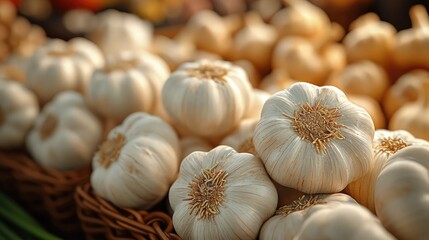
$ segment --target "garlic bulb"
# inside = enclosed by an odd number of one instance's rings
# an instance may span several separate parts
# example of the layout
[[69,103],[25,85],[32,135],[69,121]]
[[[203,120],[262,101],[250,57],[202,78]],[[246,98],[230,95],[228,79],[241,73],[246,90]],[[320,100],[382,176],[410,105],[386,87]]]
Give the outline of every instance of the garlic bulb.
[[238,152],[245,153],[245,152],[250,153],[257,156],[253,143],[253,139],[254,131],[259,120],[259,118],[253,118],[251,119],[246,119],[242,120],[237,128],[232,133],[227,136],[221,141],[220,145],[225,145],[229,146],[233,148]]
[[152,52],[161,57],[169,66],[170,70],[174,70],[183,63],[190,59],[195,50],[195,46],[189,41],[184,41],[174,40],[164,36],[160,35],[155,35],[152,45]]
[[350,101],[355,104],[365,109],[370,115],[374,123],[375,129],[384,129],[386,126],[386,120],[382,109],[381,108],[380,104],[374,99],[370,97],[362,95],[348,94],[347,96]]
[[104,64],[104,58],[99,48],[92,42],[83,38],[76,38],[66,41],[55,39],[49,41],[35,52],[28,61],[26,72],[26,76],[27,80],[26,85],[37,95],[40,102],[44,104],[51,100],[54,96],[63,91],[75,91],[84,92],[94,70]]
[[160,118],[143,112],[137,112],[130,115],[124,120],[122,124],[111,130],[106,140],[101,145],[99,150],[94,156],[92,162],[93,171],[91,174],[91,184],[95,192],[100,196],[110,201],[114,204],[120,207],[124,207],[146,209],[150,208],[163,199],[172,183],[175,181],[180,162],[180,149],[177,135],[172,127]]
[[179,138],[179,142],[181,150],[181,161],[185,158],[190,154],[196,151],[203,151],[207,152],[211,150],[213,148],[208,142],[203,139],[195,137],[189,136],[185,137]]
[[429,19],[428,14],[426,8],[422,5],[414,5],[410,10],[410,12],[413,28],[400,31],[396,36],[396,42],[394,52],[394,58],[396,65],[405,68],[422,67],[426,68],[429,67],[429,48],[427,47],[429,43]]
[[28,134],[26,141],[26,145],[30,154],[38,164],[44,167],[55,169],[61,171],[69,171],[89,167],[91,162],[92,157],[101,141],[103,132],[103,125],[96,115],[92,112],[81,94],[71,91],[65,91],[55,96],[54,99],[46,104],[37,118],[33,128]]
[[198,12],[190,18],[186,26],[179,35],[187,35],[195,45],[199,49],[218,54],[218,55],[222,56],[226,54],[229,49],[231,45],[231,34],[228,26],[223,20],[216,12],[209,10],[204,10]]
[[377,179],[385,164],[391,156],[395,155],[396,152],[404,148],[411,146],[429,146],[429,142],[421,139],[418,139],[408,132],[403,130],[393,131],[380,129],[375,131],[373,143],[373,148],[374,156],[371,162],[371,167],[369,172],[362,177],[349,184],[345,190],[347,194],[351,195],[359,203],[375,213],[374,192]]
[[0,76],[0,149],[10,149],[23,147],[25,143],[25,138],[35,122],[36,118],[39,113],[39,107],[37,99],[34,93],[19,83],[15,81],[3,79]]
[[256,151],[263,161],[268,173],[275,181],[284,186],[293,188],[306,193],[329,193],[341,191],[351,182],[366,174],[369,170],[372,154],[372,141],[374,134],[374,127],[371,117],[364,109],[353,104],[349,101],[343,92],[334,87],[328,86],[320,87],[307,83],[295,83],[284,91],[276,93],[267,100],[263,108],[260,120],[256,127],[253,140]]
[[152,40],[153,34],[153,27],[149,22],[141,19],[135,15],[111,9],[99,13],[96,17],[96,23],[94,29],[89,34],[88,38],[98,45],[106,57],[113,57],[124,51],[129,52],[133,52],[135,53],[148,50]]
[[378,177],[375,188],[375,206],[377,215],[385,227],[399,239],[410,239],[423,240],[428,238],[429,234],[429,229],[427,224],[429,220],[429,206],[428,202],[429,188],[428,189],[429,181],[428,177],[429,165],[429,147],[425,146],[410,146],[399,151],[388,160]]
[[420,69],[416,69],[403,74],[387,91],[383,99],[383,109],[386,114],[386,116],[390,119],[394,113],[406,103],[416,101],[418,98],[419,92],[421,88],[421,82],[425,79],[429,79],[429,71],[424,70]]
[[342,85],[342,89],[349,94],[356,94],[368,96],[373,98],[378,101],[381,101],[382,98],[389,85],[389,80],[386,71],[382,67],[375,63],[370,61],[365,60],[358,62],[354,63],[347,66],[342,73],[338,76],[340,81]]
[[245,72],[243,69],[228,62],[220,61],[201,60],[199,61],[186,63],[182,65],[174,72],[170,76],[166,81],[162,90],[162,95],[164,107],[171,118],[180,128],[197,136],[204,137],[212,137],[221,136],[233,130],[247,112],[252,100],[252,88]]
[[322,85],[325,81],[330,71],[329,67],[322,57],[319,55],[318,51],[312,43],[305,39],[300,37],[294,37],[286,37],[279,41],[274,50],[272,58],[272,62],[273,68],[280,68],[285,70],[292,79],[299,81],[307,82],[318,85]]
[[271,19],[271,24],[276,27],[279,33],[280,37],[289,36],[298,36],[303,37],[313,42],[319,41],[329,30],[330,24],[330,20],[327,14],[323,10],[312,4],[306,1],[300,0],[286,0],[287,5],[289,6],[277,12]]
[[275,211],[277,203],[277,195],[275,187],[269,178],[260,160],[251,154],[245,153],[238,153],[229,146],[219,146],[208,152],[194,152],[184,159],[180,168],[179,177],[170,189],[169,196],[170,203],[173,210],[173,222],[176,232],[184,239],[256,239],[262,225]]
[[261,75],[260,73],[253,63],[247,60],[240,59],[242,60],[233,61],[232,63],[241,67],[244,69],[248,77],[250,82],[253,87],[257,87],[259,84],[261,80]]
[[246,26],[239,31],[234,37],[232,50],[234,59],[244,59],[248,60],[254,64],[256,68],[263,72],[267,72],[270,68],[270,61],[273,49],[275,44],[277,40],[277,32],[275,28],[269,24],[265,24],[259,15],[255,13],[251,12],[246,14],[245,18]]
[[422,79],[421,87],[418,100],[415,102],[408,103],[401,107],[392,117],[389,123],[389,130],[406,130],[416,137],[424,139],[429,141],[429,120],[428,122],[429,114],[429,79],[425,79],[424,82]]
[[342,44],[336,43],[331,43],[324,47],[320,53],[322,58],[323,58],[331,72],[337,72],[343,70],[347,65],[347,58],[345,48]]
[[281,91],[287,88],[294,83],[296,83],[296,81],[290,78],[289,75],[286,70],[281,68],[276,68],[278,69],[273,69],[273,71],[269,74],[265,76],[261,82],[258,87],[259,88],[269,93],[269,94],[273,94],[279,91]]
[[168,77],[170,72],[168,66],[162,59],[155,55],[148,53],[142,53],[136,54],[124,52],[113,57],[109,58],[105,66],[96,70],[93,74],[87,88],[87,99],[91,106],[104,117],[112,120],[116,122],[120,122],[131,113],[141,111],[147,112],[152,114],[156,111],[161,99],[161,91],[163,84]]
[[395,41],[396,29],[389,22],[380,21],[379,17],[374,13],[368,13],[355,20],[356,27],[349,32],[345,37],[343,42],[346,49],[349,62],[355,62],[363,60],[369,60],[381,65],[385,66],[390,62],[392,58]]
[[259,119],[262,109],[263,106],[266,100],[272,95],[267,92],[259,89],[254,88],[256,89],[253,89],[253,99],[251,103],[251,105],[248,109],[247,113],[245,114],[244,118],[257,118]]

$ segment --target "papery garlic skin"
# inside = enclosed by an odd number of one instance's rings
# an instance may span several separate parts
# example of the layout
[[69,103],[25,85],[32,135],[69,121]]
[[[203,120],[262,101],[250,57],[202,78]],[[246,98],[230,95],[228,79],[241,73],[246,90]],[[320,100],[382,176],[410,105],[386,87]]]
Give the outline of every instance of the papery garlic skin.
[[346,204],[342,204],[333,209],[323,209],[313,214],[303,225],[294,239],[306,240],[315,239],[344,240],[342,239],[360,240],[364,239],[381,240],[394,240],[396,238],[384,228],[378,218],[365,208],[358,205]]
[[160,57],[147,52],[138,54],[123,52],[114,57],[109,58],[105,66],[95,70],[87,87],[87,92],[86,97],[91,107],[104,117],[112,120],[116,122],[120,122],[130,114],[136,112],[147,112],[153,114],[162,107],[161,98],[161,91],[163,85],[170,73],[168,66]]
[[179,165],[180,149],[177,135],[174,130],[170,125],[160,118],[143,112],[137,112],[128,116],[123,123],[110,131],[105,142],[101,145],[100,149],[94,156],[92,162],[93,171],[91,175],[91,184],[95,192],[100,196],[110,201],[117,206],[124,207],[144,209],[148,209],[160,201],[167,193],[170,186],[176,178]]
[[371,162],[371,167],[369,172],[355,181],[349,184],[345,190],[347,194],[351,195],[352,197],[362,205],[366,207],[374,213],[375,213],[374,191],[377,180],[377,178],[384,167],[389,158],[395,155],[398,150],[412,146],[429,146],[429,142],[422,139],[415,138],[412,134],[404,130],[390,131],[388,130],[380,129],[375,131],[373,143],[373,148],[374,156]]
[[399,151],[387,161],[377,180],[375,188],[375,206],[377,215],[385,227],[399,239],[410,239],[423,240],[428,238],[429,234],[429,229],[427,224],[429,220],[429,180],[428,176],[429,166],[429,148],[426,146],[410,146]]
[[[179,177],[170,189],[169,196],[171,206],[174,211],[173,222],[176,232],[184,239],[255,239],[263,222],[267,219],[274,213],[277,203],[277,195],[276,190],[259,159],[252,155],[247,153],[238,153],[230,147],[226,146],[219,146],[209,152],[194,152],[184,159],[181,165]],[[203,217],[190,210],[192,206],[189,201],[190,195],[190,190],[189,186],[193,181],[196,176],[201,176],[203,172],[214,167],[215,171],[222,171],[226,174],[221,202],[217,207],[218,213],[207,217]]]
[[[370,116],[364,109],[351,103],[342,91],[334,87],[329,86],[321,87],[306,83],[296,83],[284,91],[276,93],[266,101],[261,114],[261,118],[256,127],[253,139],[253,143],[269,174],[275,181],[284,186],[293,188],[306,193],[327,193],[338,192],[344,189],[349,183],[366,174],[369,170],[372,157],[372,141],[374,134],[374,126]],[[310,127],[313,131],[308,131],[304,125]],[[296,114],[303,114],[304,118],[300,118]],[[324,118],[316,114],[326,114]],[[309,140],[314,135],[315,139]]]
[[81,94],[71,91],[67,91],[59,94],[51,101],[46,104],[38,116],[33,127],[26,137],[26,145],[29,152],[36,162],[42,166],[62,171],[76,170],[81,168],[90,167],[92,157],[102,139],[103,129],[102,121],[92,112]]
[[[292,240],[299,232],[301,228],[310,217],[313,214],[323,210],[331,211],[341,205],[347,204],[350,205],[359,205],[351,196],[341,193],[335,193],[333,194],[303,195],[292,203],[281,207],[285,207],[290,206],[293,210],[287,215],[283,213],[281,208],[278,209],[275,215],[268,219],[264,224],[260,232],[260,240]],[[297,207],[295,203],[299,203],[302,207]]]
[[38,114],[39,114],[39,107],[36,95],[18,82],[10,80],[2,79],[0,76],[0,149],[11,149],[23,147],[25,144],[25,139],[27,134],[34,124]]
[[247,112],[252,100],[252,88],[245,72],[243,69],[225,61],[199,60],[200,61],[186,63],[182,65],[174,72],[170,76],[165,83],[162,90],[162,97],[164,106],[171,119],[185,131],[201,137],[210,137],[221,136],[227,133],[237,126],[239,122]]

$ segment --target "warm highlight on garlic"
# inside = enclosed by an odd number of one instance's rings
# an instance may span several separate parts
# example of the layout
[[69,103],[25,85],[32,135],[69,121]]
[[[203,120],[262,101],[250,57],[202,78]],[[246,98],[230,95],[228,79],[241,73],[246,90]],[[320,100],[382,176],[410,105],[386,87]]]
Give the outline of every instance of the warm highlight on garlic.
[[35,122],[36,118],[39,113],[39,107],[36,95],[28,89],[19,83],[15,81],[3,79],[0,76],[0,149],[6,150],[7,149],[19,149],[25,145],[25,139],[28,132],[32,127]]
[[170,203],[173,210],[173,222],[176,232],[184,239],[255,239],[264,221],[274,214],[277,203],[277,193],[262,164],[258,158],[248,153],[238,153],[229,146],[219,146],[208,152],[194,152],[184,159],[180,168],[179,177],[170,189],[169,196]]
[[349,183],[366,174],[369,170],[372,154],[372,141],[374,133],[374,127],[371,117],[364,109],[353,104],[349,101],[343,92],[336,88],[328,86],[320,87],[307,83],[296,83],[287,89],[274,95],[267,100],[263,108],[260,120],[256,127],[253,140],[257,152],[264,163],[268,173],[275,181],[284,186],[294,188],[306,193],[323,193],[338,192],[345,188]]
[[247,112],[252,100],[252,88],[245,72],[242,68],[225,61],[199,60],[201,61],[186,63],[180,66],[176,71],[172,73],[163,86],[162,92],[163,104],[168,114],[175,123],[186,132],[202,137],[211,137],[222,136],[235,128]]
[[373,148],[374,156],[371,162],[371,167],[369,172],[357,180],[349,184],[345,190],[347,194],[351,195],[359,203],[375,213],[374,192],[376,182],[379,175],[388,159],[402,149],[411,146],[429,146],[429,142],[421,139],[418,139],[408,132],[403,130],[393,131],[380,129],[375,131],[373,143]]
[[90,167],[92,157],[98,146],[102,140],[103,128],[102,122],[99,119],[90,109],[86,103],[83,96],[77,92],[67,91],[59,94],[51,101],[45,105],[42,111],[37,117],[34,127],[28,134],[26,141],[26,145],[30,154],[38,164],[44,167],[55,169],[61,171],[67,171]]
[[178,169],[180,162],[180,148],[177,135],[174,130],[170,125],[160,118],[143,112],[137,112],[128,116],[121,124],[110,131],[106,139],[101,145],[99,150],[93,157],[92,162],[91,185],[96,193],[101,197],[108,200],[117,206],[133,208],[147,209],[153,206],[163,199],[168,192],[169,188],[176,178]]
[[386,128],[386,121],[383,110],[382,109],[379,102],[369,96],[352,94],[347,94],[348,99],[353,103],[365,109],[370,115],[374,123],[375,129],[382,129]]

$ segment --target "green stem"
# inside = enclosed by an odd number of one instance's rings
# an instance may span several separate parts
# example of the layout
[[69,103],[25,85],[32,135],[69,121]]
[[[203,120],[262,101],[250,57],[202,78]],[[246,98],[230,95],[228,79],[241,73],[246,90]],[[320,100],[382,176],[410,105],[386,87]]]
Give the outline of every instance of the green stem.
[[30,215],[19,205],[15,203],[12,199],[5,194],[1,192],[0,193],[0,204],[4,209],[8,209],[9,212],[12,213],[27,223],[38,227],[42,226]]
[[16,234],[16,233],[9,229],[7,225],[2,221],[0,219],[0,236],[2,236],[6,238],[4,239],[13,240],[21,240],[23,239]]

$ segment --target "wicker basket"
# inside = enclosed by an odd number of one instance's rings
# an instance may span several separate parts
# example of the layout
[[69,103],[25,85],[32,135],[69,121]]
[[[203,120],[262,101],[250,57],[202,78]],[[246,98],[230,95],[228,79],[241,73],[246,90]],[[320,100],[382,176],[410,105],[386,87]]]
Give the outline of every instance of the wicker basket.
[[109,202],[96,195],[92,189],[89,182],[88,182],[76,188],[75,199],[78,207],[77,212],[87,239],[106,239],[120,240],[143,239],[181,239],[173,233],[173,226],[171,218],[166,213],[159,211],[155,211],[151,212],[126,208],[121,208],[113,205]]
[[78,235],[82,233],[76,214],[76,205],[74,201],[74,194],[76,186],[88,181],[91,169],[87,168],[74,171],[61,172],[51,169],[47,169],[42,167],[28,157],[28,155],[22,152],[0,152],[0,168],[2,173],[7,171],[8,173],[0,179],[3,185],[10,184],[12,190],[8,187],[7,191],[28,209],[33,214],[47,219],[49,223],[58,234],[69,237]]

